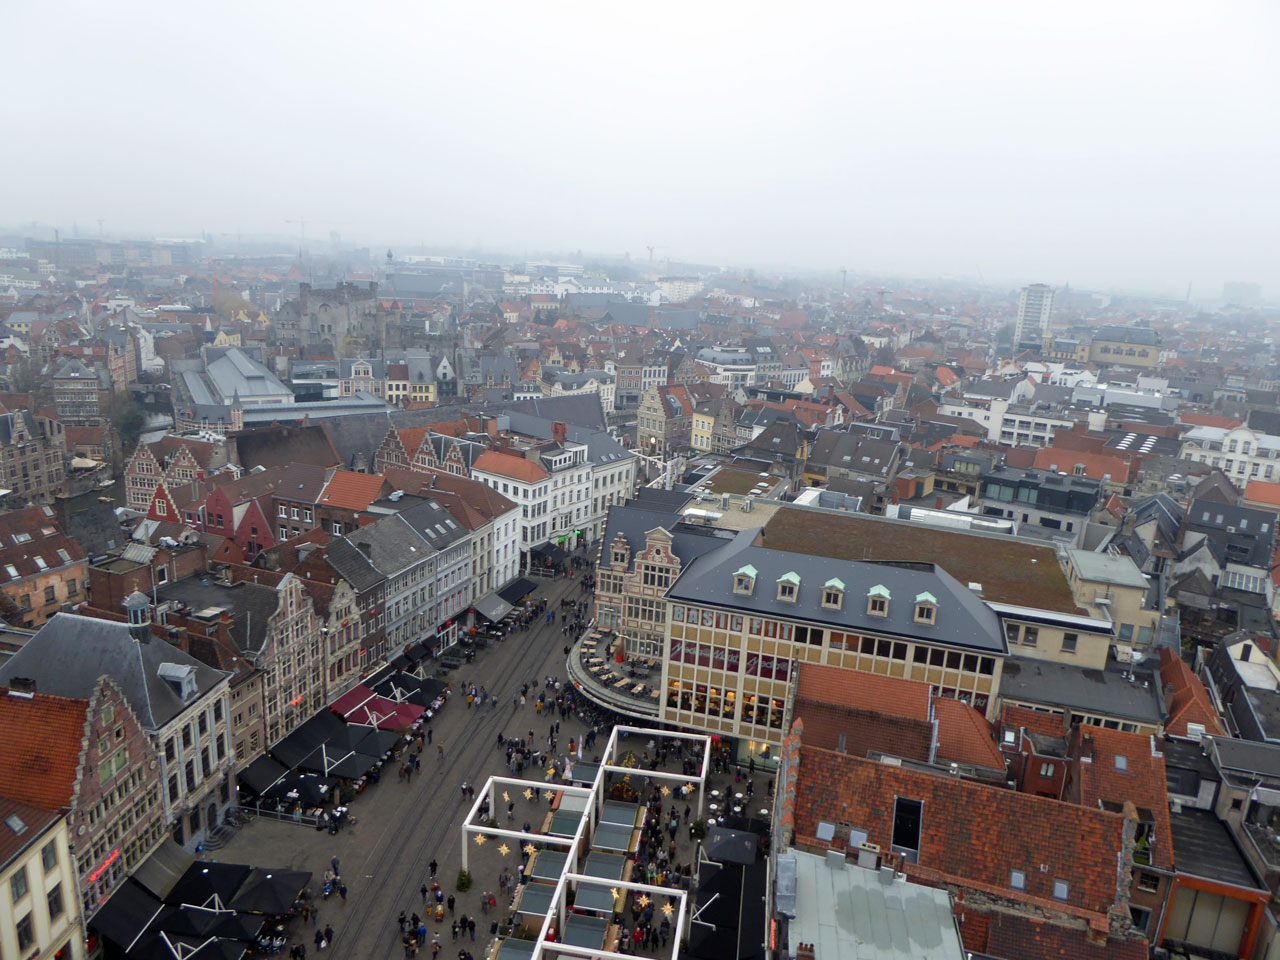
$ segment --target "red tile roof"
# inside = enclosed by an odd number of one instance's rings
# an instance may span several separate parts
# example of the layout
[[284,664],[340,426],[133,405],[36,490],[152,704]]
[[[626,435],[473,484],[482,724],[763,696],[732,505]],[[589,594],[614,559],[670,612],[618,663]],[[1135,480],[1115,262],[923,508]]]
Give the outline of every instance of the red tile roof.
[[1194,426],[1204,426],[1230,429],[1241,426],[1242,422],[1238,419],[1224,416],[1205,414],[1186,411],[1179,414],[1179,420],[1183,425]]
[[937,696],[932,700],[937,724],[937,748],[936,755],[938,762],[969,764],[980,767],[1004,771],[1005,767],[1004,758],[994,738],[991,726],[982,714],[971,706],[953,698]]
[[1122,484],[1128,482],[1131,469],[1131,464],[1122,458],[1073,449],[1051,447],[1039,449],[1034,456],[1033,465],[1038,468],[1054,470],[1062,473],[1073,473],[1076,465],[1084,465],[1084,475],[1092,479],[1101,480],[1108,476],[1112,482]]
[[1154,751],[1154,742],[1152,736],[1131,733],[1085,724],[1073,729],[1068,753],[1074,760],[1074,775],[1069,788],[1069,798],[1087,807],[1097,809],[1104,803],[1120,809],[1129,801],[1138,809],[1139,820],[1154,820],[1154,841],[1150,844],[1153,866],[1171,870],[1174,864],[1164,755]]
[[893,678],[817,664],[803,664],[799,666],[797,698],[849,708],[866,710],[887,715],[925,721],[930,720],[930,685],[922,682]]
[[1016,730],[1024,728],[1029,732],[1052,737],[1065,737],[1066,732],[1063,716],[1014,705],[1005,704],[1002,706],[1001,721],[1002,727]]
[[86,726],[87,701],[39,694],[31,698],[11,696],[7,687],[0,687],[0,789],[0,795],[50,809],[69,807],[76,778]]
[[377,499],[386,481],[381,476],[338,470],[330,479],[317,502],[317,506],[328,506],[357,511],[366,510],[370,503]]
[[1149,955],[1149,941],[1139,936],[1128,938],[1109,938],[1097,943],[1090,942],[1088,930],[1069,928],[1029,917],[993,912],[991,919],[985,947],[977,948],[965,941],[965,948],[1004,960],[1146,960]]
[[86,555],[76,540],[66,535],[59,529],[56,518],[46,514],[41,507],[28,507],[0,515],[0,584],[9,584],[72,563],[85,561]]
[[7,798],[0,798],[0,822],[5,822],[11,817],[16,817],[27,827],[20,834],[7,827],[0,831],[0,862],[9,865],[12,858],[38,840],[47,828],[55,823],[61,817],[58,812]]
[[1280,508],[1280,483],[1252,480],[1247,484],[1243,494],[1243,499],[1252,503],[1276,507]]
[[[805,746],[800,751],[795,812],[796,836],[803,843],[813,844],[819,822],[844,822],[867,832],[869,840],[889,851],[893,838],[896,801],[906,798],[922,803],[918,863],[903,866],[908,876],[964,887],[1009,900],[1037,903],[1063,912],[1104,917],[1117,896],[1117,865],[1122,851],[1124,818],[1116,814]],[[1066,901],[1053,899],[1055,879],[1067,881]],[[1013,870],[1024,871],[1025,891],[1010,886]]]
[[533,461],[513,455],[490,450],[483,453],[473,464],[473,470],[502,476],[529,484],[535,484],[547,479],[549,475],[542,467]]
[[1161,684],[1166,691],[1166,701],[1168,712],[1165,728],[1167,734],[1177,737],[1187,737],[1189,722],[1203,725],[1208,735],[1227,736],[1227,732],[1203,684],[1186,663],[1173,651],[1163,646],[1159,651]]

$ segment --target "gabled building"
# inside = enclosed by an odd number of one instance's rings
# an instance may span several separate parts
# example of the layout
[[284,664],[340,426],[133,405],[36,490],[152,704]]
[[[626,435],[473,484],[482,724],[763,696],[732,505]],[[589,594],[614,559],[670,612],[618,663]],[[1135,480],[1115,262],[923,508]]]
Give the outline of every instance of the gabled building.
[[[104,674],[84,687],[85,697],[58,696],[43,692],[37,680],[15,676],[0,688],[0,796],[65,815],[69,836],[61,855],[73,882],[62,891],[63,904],[70,915],[81,913],[87,919],[166,837],[165,799],[155,744],[147,735],[120,684]],[[28,877],[28,885],[46,876],[51,865],[47,859],[38,873]]]
[[17,625],[33,628],[44,623],[64,606],[82,603],[87,598],[89,582],[87,558],[79,544],[60,529],[52,507],[26,507],[0,515],[0,592],[4,595],[5,619]]
[[159,772],[165,787],[163,802],[167,827],[176,842],[193,848],[218,826],[232,799],[228,674],[213,669],[173,645],[152,637],[149,600],[139,593],[126,600],[127,624],[64,613],[55,614],[21,649],[0,666],[0,684],[12,685],[17,677],[34,681],[37,689],[53,696],[89,700],[103,675],[114,678],[144,732],[159,755]]

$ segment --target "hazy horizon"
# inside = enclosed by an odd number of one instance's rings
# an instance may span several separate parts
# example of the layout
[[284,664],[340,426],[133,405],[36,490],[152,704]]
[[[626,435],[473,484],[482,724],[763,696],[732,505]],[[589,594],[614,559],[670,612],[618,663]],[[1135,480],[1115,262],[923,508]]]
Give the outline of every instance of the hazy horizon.
[[296,219],[307,219],[308,246],[323,246],[330,231],[371,246],[604,251],[703,263],[1062,285],[1216,295],[1224,281],[1257,281],[1271,297],[1280,293],[1279,193],[1273,184],[1280,137],[1272,118],[1280,71],[1272,49],[1280,14],[1263,2],[1070,5],[904,3],[892,6],[647,5],[636,11],[582,4],[433,6],[412,4],[155,7],[126,1],[109,6],[14,5],[0,12],[0,28],[14,41],[10,75],[23,77],[27,95],[9,100],[9,144],[0,181],[0,223],[79,226],[80,235],[132,233],[297,236]]

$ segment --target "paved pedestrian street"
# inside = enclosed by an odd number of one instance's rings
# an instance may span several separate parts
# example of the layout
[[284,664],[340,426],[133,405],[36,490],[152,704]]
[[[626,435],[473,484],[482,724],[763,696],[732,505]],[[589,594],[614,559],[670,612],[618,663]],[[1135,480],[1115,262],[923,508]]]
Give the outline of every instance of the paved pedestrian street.
[[[315,932],[331,925],[335,937],[323,953],[348,958],[403,957],[399,913],[429,915],[424,957],[438,937],[442,955],[450,960],[464,951],[482,958],[493,940],[491,929],[510,904],[512,888],[501,890],[501,874],[518,875],[525,855],[517,843],[490,842],[469,847],[472,885],[465,893],[455,890],[461,861],[462,821],[473,801],[464,797],[464,784],[480,790],[490,776],[512,776],[502,739],[531,741],[533,750],[545,752],[555,723],[560,724],[553,755],[562,756],[589,731],[575,710],[561,717],[553,708],[539,715],[535,704],[549,675],[565,682],[565,636],[559,621],[560,600],[587,600],[576,577],[541,580],[534,598],[546,597],[555,623],[539,618],[531,627],[476,653],[475,661],[449,674],[453,694],[447,706],[431,721],[431,742],[421,753],[421,770],[407,783],[391,775],[400,762],[386,763],[380,783],[370,786],[349,805],[356,822],[334,835],[305,826],[257,818],[242,828],[222,849],[202,855],[208,859],[311,871],[312,902],[318,909],[312,922],[293,920],[289,945],[302,944],[315,960]],[[511,822],[501,797],[492,814],[503,827],[540,826],[549,806],[543,795],[514,793]],[[674,862],[696,868],[696,847],[684,822],[683,803],[676,810],[683,821],[677,835]],[[320,895],[324,875],[335,857],[346,891],[345,902],[336,892],[325,901]],[[430,864],[435,861],[442,898],[454,897],[452,917],[445,900],[443,920],[434,919]],[[461,692],[464,682],[485,688],[495,698],[483,706],[469,706]],[[735,786],[732,775],[709,776],[706,790],[742,791],[746,776]],[[474,944],[470,931],[454,935],[451,922],[464,916],[475,919]],[[518,776],[531,780],[547,781],[545,771],[533,763]],[[766,807],[767,777],[761,776],[753,806]],[[604,748],[609,730],[597,733],[596,755]],[[530,685],[525,705],[518,705],[522,685]],[[680,771],[679,761],[669,760],[664,769]],[[638,760],[648,744],[633,745]],[[496,902],[492,912],[485,901],[488,892]],[[621,921],[631,930],[634,919],[627,914]],[[668,956],[661,948],[640,953]],[[637,867],[634,879],[644,883],[643,871]],[[636,776],[644,800],[644,777]],[[670,803],[664,804],[664,820],[670,816]]]

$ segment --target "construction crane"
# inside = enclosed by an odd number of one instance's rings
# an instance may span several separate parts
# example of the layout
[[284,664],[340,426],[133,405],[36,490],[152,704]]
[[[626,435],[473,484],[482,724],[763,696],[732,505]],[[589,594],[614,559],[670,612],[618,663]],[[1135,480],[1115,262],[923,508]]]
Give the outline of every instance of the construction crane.
[[302,218],[296,219],[287,219],[282,222],[289,224],[299,226],[299,259],[301,259],[305,245],[305,229],[308,224],[316,225],[332,223],[328,221],[319,221]]

